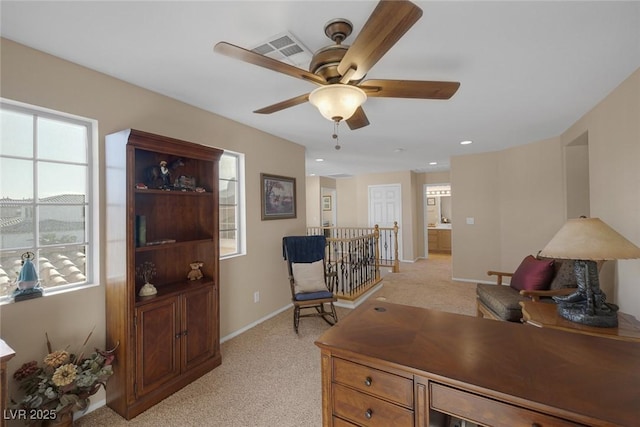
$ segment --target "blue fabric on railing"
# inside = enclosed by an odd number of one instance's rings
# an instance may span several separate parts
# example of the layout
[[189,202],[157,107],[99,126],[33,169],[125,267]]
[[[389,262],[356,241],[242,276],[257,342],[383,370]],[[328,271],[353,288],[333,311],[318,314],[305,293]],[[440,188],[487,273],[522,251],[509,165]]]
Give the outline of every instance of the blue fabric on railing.
[[314,235],[312,236],[288,236],[283,238],[283,258],[292,263],[308,263],[317,261],[324,258],[325,253],[326,237],[319,235]]

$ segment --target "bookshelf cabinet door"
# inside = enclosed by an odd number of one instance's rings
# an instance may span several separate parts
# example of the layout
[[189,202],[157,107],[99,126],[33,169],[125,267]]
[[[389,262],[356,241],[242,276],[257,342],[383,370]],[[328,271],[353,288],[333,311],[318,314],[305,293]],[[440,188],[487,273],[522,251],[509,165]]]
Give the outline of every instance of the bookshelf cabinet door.
[[214,286],[208,286],[185,293],[182,298],[182,318],[183,328],[182,353],[183,370],[187,370],[196,365],[214,356],[216,351],[216,343],[214,331],[215,324],[214,301]]
[[151,392],[177,377],[180,373],[179,355],[180,351],[180,326],[178,322],[179,318],[179,297],[174,297],[155,301],[137,308],[137,370],[136,382],[138,398]]

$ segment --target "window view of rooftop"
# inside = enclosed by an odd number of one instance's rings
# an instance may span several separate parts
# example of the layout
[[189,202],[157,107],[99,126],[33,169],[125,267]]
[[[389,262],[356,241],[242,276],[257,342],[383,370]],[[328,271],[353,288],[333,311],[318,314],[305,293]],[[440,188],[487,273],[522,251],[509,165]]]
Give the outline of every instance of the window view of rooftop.
[[89,187],[91,180],[89,130],[87,123],[81,123],[76,120],[4,103],[0,112],[0,123],[3,127],[0,142],[0,299],[11,295],[16,288],[16,281],[22,266],[22,255],[27,252],[34,253],[40,284],[44,289],[56,287],[60,288],[87,283],[88,270],[87,265],[91,211]]

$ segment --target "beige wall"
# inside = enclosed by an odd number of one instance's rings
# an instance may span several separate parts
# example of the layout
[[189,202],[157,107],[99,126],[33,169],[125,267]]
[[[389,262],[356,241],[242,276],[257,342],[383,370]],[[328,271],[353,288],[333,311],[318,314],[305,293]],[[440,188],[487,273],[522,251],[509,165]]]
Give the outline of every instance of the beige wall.
[[564,151],[565,159],[566,205],[567,209],[566,214],[566,218],[577,218],[581,216],[590,217],[589,174],[589,155],[588,136],[586,132],[576,140],[565,146]]
[[[488,281],[487,270],[514,271],[526,255],[535,254],[542,249],[564,222],[564,210],[562,163],[562,148],[559,137],[520,146],[502,151],[454,157],[452,161],[452,187],[454,208],[452,218],[453,278],[474,281]],[[467,224],[467,218],[473,218],[473,224]]]
[[[285,263],[281,255],[281,238],[286,235],[304,233],[306,220],[304,147],[278,138],[171,99],[9,41],[2,38],[0,96],[7,98],[98,120],[100,153],[104,152],[104,135],[124,129],[133,128],[244,153],[246,157],[247,255],[220,261],[221,336],[229,335],[290,304],[290,294]],[[0,334],[18,353],[9,366],[10,373],[26,360],[39,359],[45,355],[45,331],[59,345],[74,344],[84,339],[92,327],[97,326],[90,345],[103,346],[105,341],[105,308],[104,285],[88,289],[1,306],[0,321]],[[260,172],[296,177],[297,181],[297,218],[290,220],[260,221]],[[260,303],[253,303],[254,291],[260,291]],[[104,200],[104,180],[102,180],[100,198]],[[101,220],[105,219],[105,210],[102,202]],[[100,172],[104,177],[104,163],[102,159]],[[105,271],[100,276],[100,283],[104,283]]]
[[[640,69],[638,69],[601,102],[561,135],[562,142],[567,145],[586,132],[588,133],[589,161],[590,211],[592,217],[598,217],[635,244],[640,246],[640,78]],[[614,301],[619,304],[622,311],[630,313],[640,319],[640,260],[622,260],[608,263],[614,271],[613,283],[615,296]]]
[[320,193],[321,189],[319,176],[310,176],[306,178],[306,226],[311,227],[318,227],[322,225],[320,213],[321,213],[321,207],[320,203],[321,197]]
[[[500,185],[498,170],[500,161],[499,153],[492,152],[475,155],[459,156],[451,158],[451,183],[453,196],[452,205],[452,277],[460,279],[473,280],[477,279],[486,280],[486,271],[491,269],[500,270],[501,257],[500,220],[501,211],[499,203],[500,199],[498,190]],[[474,224],[470,225],[466,223],[466,218],[473,218]]]
[[499,207],[501,259],[499,267],[508,269],[502,271],[514,271],[526,255],[535,254],[545,246],[565,222],[563,190],[563,169],[562,150],[559,137],[506,150],[499,153]]
[[[451,177],[452,189],[455,193],[453,215],[453,276],[459,279],[473,281],[487,280],[486,271],[490,269],[513,271],[526,254],[535,253],[545,245],[565,221],[567,212],[567,197],[565,193],[564,147],[588,133],[589,186],[590,212],[592,217],[598,217],[640,247],[640,133],[640,70],[637,70],[615,90],[564,133],[556,138],[532,143],[499,152],[453,157],[451,163]],[[621,310],[640,318],[640,259],[605,263],[600,284],[611,300],[620,306]],[[466,225],[466,217],[475,217],[475,225]]]

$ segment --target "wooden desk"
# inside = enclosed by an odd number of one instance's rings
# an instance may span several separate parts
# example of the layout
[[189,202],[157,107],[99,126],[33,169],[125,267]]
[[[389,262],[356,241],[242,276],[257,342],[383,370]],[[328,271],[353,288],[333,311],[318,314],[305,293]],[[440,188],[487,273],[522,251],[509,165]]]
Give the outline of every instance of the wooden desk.
[[565,332],[549,328],[533,328],[510,322],[501,322],[377,301],[370,301],[363,304],[322,335],[315,343],[321,350],[323,426],[428,426],[444,413],[484,425],[497,427],[532,426],[618,425],[627,426],[636,425],[640,400],[640,343]]
[[6,425],[5,414],[5,410],[7,407],[7,396],[8,388],[7,384],[8,378],[6,370],[6,365],[9,360],[15,356],[14,350],[10,347],[0,338],[0,426],[3,427]]
[[612,328],[596,327],[585,325],[567,320],[558,315],[556,304],[536,302],[532,301],[524,301],[519,303],[522,307],[523,319],[526,323],[534,326],[551,328],[589,335],[607,337],[613,339],[632,341],[640,341],[640,322],[633,316],[622,312],[618,312],[618,327]]

